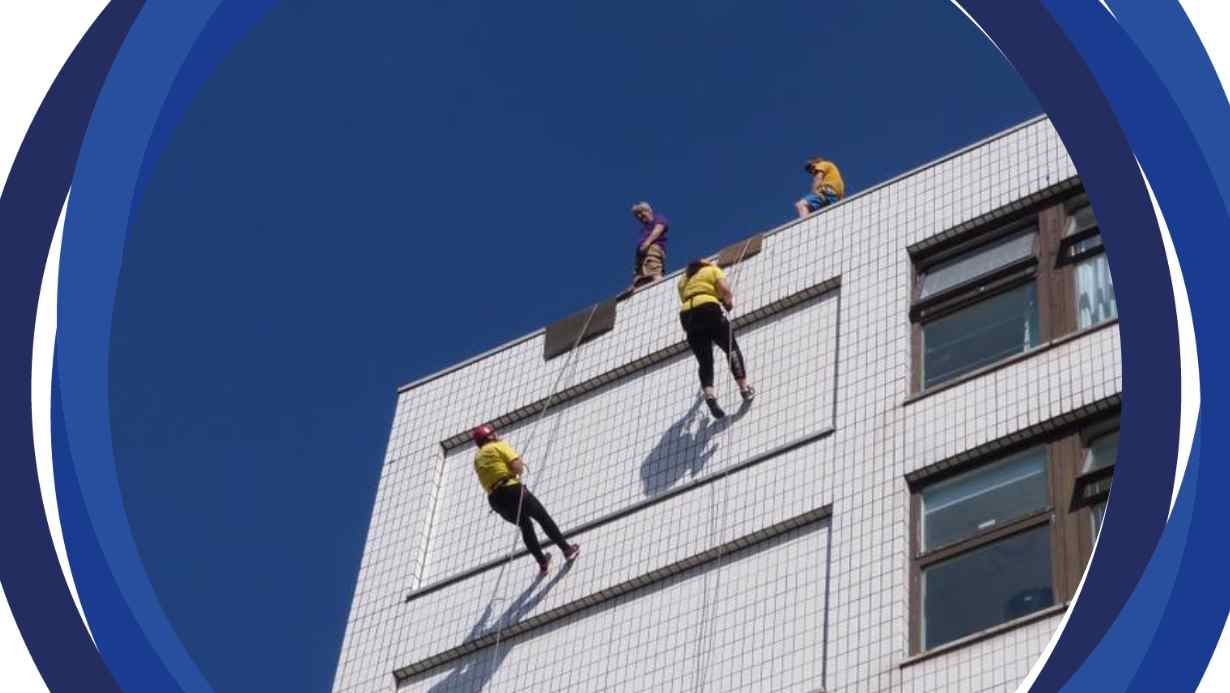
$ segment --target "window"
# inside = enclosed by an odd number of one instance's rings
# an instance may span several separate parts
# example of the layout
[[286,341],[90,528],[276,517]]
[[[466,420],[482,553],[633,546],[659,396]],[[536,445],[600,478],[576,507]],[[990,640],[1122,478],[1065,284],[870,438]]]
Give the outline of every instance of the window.
[[1075,291],[1077,328],[1082,329],[1117,318],[1117,306],[1109,266],[1102,244],[1098,226],[1091,207],[1086,201],[1070,210],[1059,261],[1072,263],[1075,277]]
[[1027,233],[1020,234],[1006,240],[994,243],[983,249],[938,265],[926,271],[922,276],[919,299],[930,298],[945,291],[974,281],[1004,267],[1034,257],[1037,234],[1034,229]]
[[948,383],[1032,349],[1059,336],[1117,319],[1117,309],[1112,281],[1097,222],[1084,195],[1066,201],[1056,201],[1005,214],[1007,220],[914,255],[915,280],[910,318],[913,325],[913,376],[911,390],[916,393]]
[[922,492],[922,533],[924,550],[940,548],[1045,508],[1050,504],[1047,488],[1045,451],[1038,449],[948,481],[933,485]]
[[1109,430],[1103,428],[1094,430],[1086,436],[1088,440],[1085,444],[1083,462],[1074,483],[1069,511],[1076,512],[1085,507],[1089,508],[1092,527],[1092,537],[1096,538],[1103,521],[1116,461],[1119,435],[1118,430]]
[[912,495],[911,570],[911,652],[920,653],[971,637],[1070,600],[1089,560],[1106,495],[1092,496],[1085,505],[1077,504],[1078,480],[1113,468],[1118,436],[1112,413],[1097,413],[1098,419],[1074,425],[1066,420],[992,457],[939,465],[941,471],[910,479]]
[[1055,604],[1050,557],[1048,461],[1046,447],[1038,447],[923,489],[919,494],[920,529],[918,538],[924,557],[918,568],[922,603],[921,634],[922,649],[929,649]]
[[1104,500],[1090,508],[1091,512],[1092,532],[1091,538],[1095,541],[1100,531],[1105,516],[1106,506],[1106,501]]
[[1031,283],[1005,292],[923,326],[924,360],[924,387],[930,387],[1036,346],[1038,342],[1038,309],[1035,286]]
[[923,389],[939,384],[1037,345],[1039,341],[1039,306],[1035,279],[1038,229],[1030,227],[983,246],[931,265],[918,273],[915,316],[919,324],[921,347],[921,377]]
[[1037,526],[967,552],[924,571],[924,648],[929,649],[1051,606],[1055,603],[1050,557],[1051,552],[1049,527]]

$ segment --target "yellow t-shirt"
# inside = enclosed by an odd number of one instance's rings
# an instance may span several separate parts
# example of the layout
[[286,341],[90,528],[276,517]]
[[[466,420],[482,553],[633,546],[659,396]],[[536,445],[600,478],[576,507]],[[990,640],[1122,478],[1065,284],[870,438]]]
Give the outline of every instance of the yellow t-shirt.
[[838,198],[844,198],[844,182],[836,165],[829,161],[814,162],[817,172],[813,180],[812,191],[817,194],[821,194],[822,188],[827,187],[832,188]]
[[693,308],[710,303],[720,303],[718,288],[718,282],[725,279],[725,274],[717,265],[709,264],[699,270],[690,278],[684,276],[679,283],[679,294],[683,304],[680,312],[685,312]]
[[[474,467],[480,483],[485,491],[490,494],[501,480],[514,476],[508,465],[513,461],[519,459],[519,454],[508,444],[502,441],[493,441],[485,444],[480,448],[474,459]],[[510,484],[520,483],[515,478]]]

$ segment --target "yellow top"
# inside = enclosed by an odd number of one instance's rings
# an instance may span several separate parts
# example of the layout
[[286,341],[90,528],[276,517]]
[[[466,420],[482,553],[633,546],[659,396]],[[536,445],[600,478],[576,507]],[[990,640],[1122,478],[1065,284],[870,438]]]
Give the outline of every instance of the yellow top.
[[512,477],[511,485],[519,483],[509,467],[509,463],[519,459],[519,454],[508,444],[502,441],[491,441],[481,446],[474,459],[474,467],[483,488],[488,494],[495,490],[496,486],[500,481]]
[[721,268],[713,264],[707,264],[690,277],[684,276],[679,283],[679,294],[683,305],[680,312],[685,312],[693,308],[710,303],[720,303],[718,285],[719,280],[725,280],[725,275]]
[[838,198],[845,198],[844,182],[839,171],[834,163],[824,160],[813,160],[813,164],[817,170],[812,185],[812,192],[818,195],[827,187],[832,189],[836,194]]

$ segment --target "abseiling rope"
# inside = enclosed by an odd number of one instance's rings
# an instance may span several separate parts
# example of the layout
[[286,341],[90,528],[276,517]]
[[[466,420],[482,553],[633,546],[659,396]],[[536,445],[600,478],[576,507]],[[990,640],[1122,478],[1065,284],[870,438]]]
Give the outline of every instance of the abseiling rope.
[[[567,361],[561,369],[544,403],[533,424],[533,431],[529,437],[530,442],[536,437],[541,423],[554,400],[564,379],[565,374],[575,370],[580,344],[588,329],[594,316],[601,305],[600,303],[593,306],[570,351]],[[514,527],[514,538],[507,557],[501,567],[493,593],[492,603],[501,603],[507,600],[500,592],[504,576],[508,566],[515,556],[520,533],[519,525],[522,514],[525,491],[525,482],[519,483],[520,489]],[[492,649],[490,665],[494,665],[501,641],[504,624],[502,615],[498,624],[496,639]],[[558,430],[558,424],[548,437],[548,446],[542,459],[544,465]],[[522,449],[530,449],[528,443]],[[523,475],[528,476],[528,467]],[[567,379],[571,381],[571,374]]]
[[[713,534],[717,534],[718,553],[713,562],[714,570],[714,594],[720,596],[721,580],[721,567],[720,562],[724,555],[724,534],[721,530],[723,520],[728,517],[729,495],[729,484],[727,479],[712,485],[711,520],[710,541],[713,542]],[[706,637],[710,628],[710,620],[715,607],[711,608],[708,585],[709,573],[705,573],[704,601],[702,606],[701,627],[698,649],[698,665],[695,690],[703,692],[712,652],[710,647],[706,647]],[[733,299],[734,278],[740,270],[747,251],[755,236],[746,240],[727,281],[727,285]],[[728,319],[728,349],[726,353],[729,367],[733,370],[735,354],[733,332],[733,319]],[[720,504],[718,502],[718,485],[722,486]],[[717,436],[723,438],[724,429]],[[720,516],[715,510],[720,505]],[[743,365],[746,373],[746,361]]]
[[[565,375],[575,370],[581,341],[584,337],[593,318],[601,304],[596,304],[591,310],[573,345],[569,355],[534,422],[530,440],[534,440],[542,421],[553,402]],[[507,568],[515,556],[517,543],[520,537],[520,520],[522,515],[525,486],[523,481],[520,491],[513,540],[507,557],[503,563],[493,591],[493,602],[507,601],[500,592]],[[734,279],[739,272],[747,251],[755,237],[753,236],[745,241],[727,283],[733,296]],[[502,634],[505,626],[503,616],[497,626],[496,639],[492,647],[489,668],[494,665],[502,640]],[[734,357],[733,322],[728,320],[728,365],[733,369]],[[704,606],[702,614],[702,647],[708,619],[709,597],[706,583]],[[548,458],[559,428],[558,424],[548,437],[548,441],[543,458],[544,463]],[[723,489],[721,506],[723,517],[727,514],[729,500],[727,484],[723,483]],[[716,531],[721,549],[721,521],[716,515],[711,513],[714,519],[712,532]],[[704,666],[697,678],[697,690],[702,690]],[[702,650],[699,654],[701,662],[707,665],[708,653]],[[720,589],[720,572],[715,578],[715,593]],[[720,550],[715,560],[715,567],[723,556],[725,550]],[[528,443],[523,449],[530,449]]]

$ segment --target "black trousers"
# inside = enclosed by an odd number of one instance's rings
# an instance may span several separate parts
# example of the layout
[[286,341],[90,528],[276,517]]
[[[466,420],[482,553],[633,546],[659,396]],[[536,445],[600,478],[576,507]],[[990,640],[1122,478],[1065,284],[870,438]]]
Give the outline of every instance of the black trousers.
[[[546,510],[534,495],[522,484],[498,487],[487,496],[489,504],[505,521],[519,526],[526,547],[540,564],[546,560],[531,521],[537,521],[552,542],[553,542],[566,554],[570,547],[557,526]],[[520,523],[517,517],[519,501],[521,505]]]
[[680,313],[680,319],[687,336],[687,341],[699,364],[698,374],[703,387],[712,387],[714,382],[714,366],[713,345],[715,344],[727,354],[733,376],[738,380],[746,377],[745,365],[742,353],[732,333],[730,325],[718,304],[708,303]]

